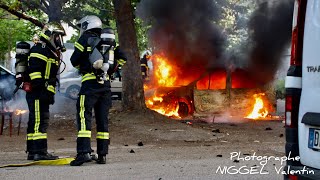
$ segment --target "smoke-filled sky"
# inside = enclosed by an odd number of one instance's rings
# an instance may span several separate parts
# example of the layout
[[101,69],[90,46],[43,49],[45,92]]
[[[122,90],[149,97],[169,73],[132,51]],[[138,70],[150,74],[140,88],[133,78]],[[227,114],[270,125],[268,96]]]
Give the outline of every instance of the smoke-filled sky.
[[249,46],[252,48],[249,55],[249,66],[248,71],[254,76],[258,82],[262,83],[266,83],[272,80],[277,70],[281,64],[282,57],[283,53],[288,47],[291,38],[292,20],[293,14],[294,0],[270,0],[261,3],[253,14],[249,22],[250,36]]
[[166,56],[180,66],[182,71],[181,73],[185,75],[195,73],[195,71],[200,71],[204,72],[207,65],[213,63],[222,56],[225,40],[217,26],[212,22],[218,19],[220,14],[215,2],[211,0],[161,0],[157,1],[153,0],[143,0],[138,4],[136,13],[140,18],[146,22],[151,23],[152,26],[149,32],[149,42],[152,47],[156,47],[156,53],[165,52]]
[[[215,24],[222,17],[221,10],[217,4],[218,0],[141,0],[137,7],[136,13],[138,17],[148,24],[152,24],[149,33],[149,42],[151,47],[155,47],[156,53],[165,52],[166,56],[181,67],[183,77],[196,71],[203,72],[209,67],[228,67],[228,59],[224,58],[232,55],[225,56],[225,39],[226,35],[223,35],[221,31],[222,28]],[[290,42],[293,7],[294,0],[266,0],[261,2],[253,14],[248,24],[249,35],[250,37],[246,43],[247,47],[245,63],[238,64],[248,64],[247,70],[250,71],[251,76],[255,77],[258,83],[268,83],[274,76],[280,63],[282,53]]]

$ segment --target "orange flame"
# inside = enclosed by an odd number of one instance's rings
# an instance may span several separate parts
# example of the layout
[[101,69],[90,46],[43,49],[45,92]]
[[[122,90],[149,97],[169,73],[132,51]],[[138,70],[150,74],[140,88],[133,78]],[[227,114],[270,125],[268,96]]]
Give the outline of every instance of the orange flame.
[[22,110],[19,109],[15,110],[15,115],[19,115],[23,114],[27,112],[27,110]]
[[[153,70],[152,74],[151,81],[146,84],[144,84],[144,89],[145,91],[151,89],[156,89],[160,87],[172,87],[184,85],[178,77],[179,77],[179,68],[170,62],[168,58],[163,54],[154,54],[151,58],[153,66]],[[173,100],[168,101],[164,101],[164,95],[160,95],[156,93],[155,93],[151,96],[153,97],[146,98],[146,105],[148,108],[153,110],[163,115],[176,118],[180,118],[179,113],[178,114],[179,107],[178,102],[177,102]]]
[[151,58],[151,59],[153,66],[153,72],[151,72],[152,76],[152,82],[154,87],[171,87],[184,86],[195,80],[201,74],[198,74],[198,72],[191,71],[187,74],[182,74],[182,67],[173,62],[177,62],[175,60],[169,59],[162,53],[160,54],[154,54]]
[[167,62],[169,62],[167,58],[163,56],[159,55],[154,55],[153,58],[154,58],[155,68],[155,72],[154,72],[156,80],[157,85],[167,87],[174,86],[177,79],[177,72],[175,72],[174,67]]
[[161,103],[163,102],[163,98],[158,96],[154,96],[151,98],[146,100],[146,104],[148,108],[153,110],[161,114],[169,117],[180,118],[180,116],[178,112],[179,108],[179,106],[177,102],[173,103]]
[[166,107],[164,107],[154,108],[153,110],[161,114],[169,117],[180,118],[180,116],[178,112],[179,108],[179,104],[178,106],[177,104],[175,108],[170,108],[166,109]]
[[268,114],[268,110],[264,107],[264,103],[262,97],[263,96],[265,96],[265,93],[261,93],[257,94],[254,94],[253,96],[255,99],[255,104],[254,104],[252,112],[247,116],[245,117],[248,118],[252,119],[265,118]]
[[162,107],[163,108],[153,109],[159,113],[164,115],[170,117],[180,118],[180,116],[178,112],[179,108],[179,105],[176,105],[176,108],[172,110],[167,111],[166,109]]
[[162,102],[163,101],[162,97],[159,97],[156,96],[152,97],[153,98],[147,100],[146,102],[147,106],[150,106],[147,108],[151,108],[154,104],[155,100],[156,101]]

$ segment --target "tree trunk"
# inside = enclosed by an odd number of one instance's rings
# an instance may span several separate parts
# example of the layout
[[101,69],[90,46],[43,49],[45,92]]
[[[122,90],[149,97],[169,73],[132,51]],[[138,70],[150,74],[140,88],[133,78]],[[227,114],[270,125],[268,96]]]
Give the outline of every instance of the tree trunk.
[[60,0],[56,1],[58,0],[51,0],[50,3],[49,7],[48,8],[48,12],[49,22],[60,22],[62,17],[63,17],[62,10],[63,2]]
[[115,11],[115,15],[120,46],[122,50],[126,53],[128,59],[126,64],[123,68],[123,95],[122,104],[125,109],[133,109],[140,110],[146,108],[144,96],[143,84],[140,67],[140,61],[135,27],[134,22],[133,10],[130,0],[113,0]]

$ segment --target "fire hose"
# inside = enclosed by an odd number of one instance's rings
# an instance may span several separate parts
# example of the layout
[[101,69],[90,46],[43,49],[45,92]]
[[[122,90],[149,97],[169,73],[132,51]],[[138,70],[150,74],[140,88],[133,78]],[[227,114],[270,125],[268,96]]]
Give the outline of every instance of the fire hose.
[[[34,161],[29,163],[19,164],[12,164],[4,165],[0,166],[0,168],[15,167],[22,167],[34,165],[54,166],[69,165],[71,161],[72,161],[76,158],[60,158],[56,160],[44,160]],[[95,161],[99,160],[96,158],[98,158],[97,154],[91,154],[91,160]]]
[[75,159],[73,158],[60,158],[62,159],[52,160],[44,160],[34,161],[29,163],[19,164],[12,164],[4,165],[0,166],[0,168],[13,167],[21,167],[34,165],[38,165],[53,166],[66,165],[70,164],[71,161]]

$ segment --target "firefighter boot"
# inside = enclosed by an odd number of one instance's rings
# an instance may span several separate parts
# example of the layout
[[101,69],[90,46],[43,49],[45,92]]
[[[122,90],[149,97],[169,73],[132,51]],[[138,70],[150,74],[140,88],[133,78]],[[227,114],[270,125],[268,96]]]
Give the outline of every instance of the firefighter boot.
[[106,164],[106,155],[98,155],[97,162],[97,164]]
[[34,154],[34,161],[45,160],[55,160],[59,158],[58,156],[55,156],[49,153],[45,152],[46,153],[42,153]]
[[91,157],[89,153],[78,153],[75,159],[76,160],[71,161],[70,166],[80,166],[84,163],[86,162],[90,162],[91,161]]

